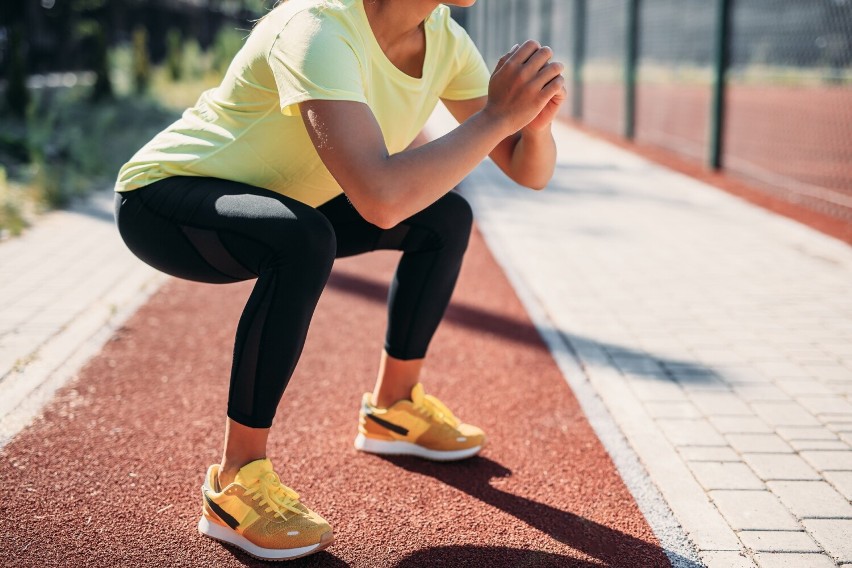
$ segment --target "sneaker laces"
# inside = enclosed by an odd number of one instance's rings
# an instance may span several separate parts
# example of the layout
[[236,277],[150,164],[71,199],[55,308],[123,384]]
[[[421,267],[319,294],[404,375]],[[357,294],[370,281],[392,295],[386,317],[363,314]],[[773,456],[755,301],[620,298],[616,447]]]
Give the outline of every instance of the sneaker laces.
[[453,428],[457,428],[461,423],[459,419],[453,415],[449,408],[436,397],[425,394],[418,400],[413,401],[415,407],[421,409],[427,414],[432,417],[437,421],[448,425]]
[[280,483],[278,476],[272,471],[268,471],[258,478],[256,483],[246,491],[245,495],[251,495],[253,500],[260,500],[260,505],[267,505],[267,512],[273,512],[277,515],[286,520],[286,510],[300,515],[305,513],[296,506],[299,504],[299,494],[292,489]]

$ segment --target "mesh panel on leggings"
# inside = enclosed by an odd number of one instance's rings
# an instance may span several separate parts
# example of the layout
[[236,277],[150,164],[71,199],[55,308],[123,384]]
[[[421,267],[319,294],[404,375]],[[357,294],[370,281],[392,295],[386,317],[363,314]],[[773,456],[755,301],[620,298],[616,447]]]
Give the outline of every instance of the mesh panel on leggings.
[[765,185],[774,192],[834,215],[852,220],[852,65],[852,0],[739,0],[733,3],[731,57],[723,158],[726,169]]

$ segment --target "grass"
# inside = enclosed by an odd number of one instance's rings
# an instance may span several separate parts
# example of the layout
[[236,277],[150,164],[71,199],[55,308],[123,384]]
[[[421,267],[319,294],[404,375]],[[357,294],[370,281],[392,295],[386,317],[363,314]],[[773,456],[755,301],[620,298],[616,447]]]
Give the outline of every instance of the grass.
[[[133,94],[130,82],[120,71],[113,73],[116,97],[96,103],[90,100],[90,88],[83,86],[59,89],[41,89],[32,91],[32,100],[25,118],[11,116],[0,111],[0,180],[0,238],[19,235],[33,222],[40,212],[63,207],[94,190],[111,186],[119,169],[144,143],[177,118],[183,109],[193,104],[201,92],[218,84],[219,75],[211,72],[192,73],[182,82],[171,82],[166,69],[157,68],[152,73],[150,90],[144,94]],[[120,65],[122,55],[115,56]]]
[[[244,32],[225,28],[218,34],[213,47],[205,53],[193,39],[185,41],[181,52],[172,54],[171,66],[152,67],[147,78],[148,89],[142,94],[135,91],[133,72],[134,53],[131,45],[114,48],[108,56],[114,97],[94,103],[91,99],[91,87],[50,88],[33,89],[26,117],[14,117],[0,107],[0,238],[18,235],[30,225],[39,212],[62,207],[96,189],[112,186],[119,169],[135,152],[158,132],[176,119],[185,108],[193,105],[202,92],[217,85],[227,65],[244,40]],[[176,71],[181,80],[173,79]]]

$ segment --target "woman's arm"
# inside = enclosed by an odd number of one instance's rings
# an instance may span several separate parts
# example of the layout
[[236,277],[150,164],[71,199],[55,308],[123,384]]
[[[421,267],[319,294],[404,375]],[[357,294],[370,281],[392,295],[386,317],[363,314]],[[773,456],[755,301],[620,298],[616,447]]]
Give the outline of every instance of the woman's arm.
[[[530,41],[504,56],[492,76],[486,102],[457,128],[444,136],[420,147],[389,155],[379,126],[368,106],[358,102],[314,100],[299,104],[303,119],[321,159],[363,217],[379,227],[391,227],[431,204],[454,187],[505,139],[537,119],[556,96],[563,91],[562,65],[549,62],[551,52]],[[536,143],[530,142],[525,145],[532,150]]]
[[[489,155],[506,175],[518,184],[534,189],[543,189],[553,175],[556,157],[556,147],[551,132],[551,125],[566,97],[564,86],[556,93],[533,120],[518,132],[512,134],[500,142]],[[480,111],[487,105],[488,96],[475,99],[463,100],[443,100],[444,104],[453,116],[461,123],[474,114]],[[545,51],[552,55],[550,48],[544,47],[538,51]]]
[[[551,133],[551,119],[536,127],[529,125],[503,139],[489,155],[492,159],[509,178],[521,185],[534,189],[543,189],[553,175],[556,157],[556,146]],[[444,104],[450,112],[461,123],[483,108],[487,101],[486,97],[459,101],[445,100]],[[548,105],[555,116],[565,96],[563,92],[554,97]],[[546,107],[549,115],[551,111]]]

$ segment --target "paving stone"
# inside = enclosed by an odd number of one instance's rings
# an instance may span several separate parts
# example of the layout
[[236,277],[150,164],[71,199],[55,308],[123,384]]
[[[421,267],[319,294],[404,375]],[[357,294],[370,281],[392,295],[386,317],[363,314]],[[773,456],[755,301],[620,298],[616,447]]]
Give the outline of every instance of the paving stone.
[[720,490],[710,492],[711,497],[729,524],[736,530],[786,530],[793,531],[800,530],[800,526],[787,510],[770,491],[736,491]]
[[838,436],[824,428],[798,427],[791,427],[781,426],[775,430],[785,441],[800,440],[837,440]]
[[709,420],[716,430],[724,434],[747,433],[763,433],[770,434],[773,430],[767,424],[757,417],[743,417],[738,416],[734,417],[710,417]]
[[794,515],[801,519],[808,518],[847,518],[852,519],[852,507],[846,498],[836,491],[825,481],[771,481],[767,483],[772,492],[776,494]]
[[631,388],[635,394],[638,400],[646,402],[655,401],[686,401],[686,395],[678,384],[667,380],[654,380],[646,379],[644,380],[634,380],[629,382]]
[[833,365],[839,363],[839,357],[833,354],[829,354],[817,349],[811,349],[798,351],[794,350],[786,352],[788,358],[795,363],[802,365],[809,365],[813,364],[822,365]]
[[852,404],[840,397],[836,396],[797,396],[796,401],[804,407],[811,413],[815,415],[832,414],[846,415],[852,419]]
[[702,415],[696,406],[689,401],[657,401],[647,402],[643,405],[651,418],[701,418]]
[[751,550],[757,552],[814,553],[822,552],[821,548],[805,531],[740,531],[738,535],[746,547]]
[[819,425],[819,421],[796,402],[753,402],[752,407],[757,415],[763,419],[766,423],[775,426],[814,426]]
[[802,521],[805,527],[820,545],[837,561],[841,563],[847,563],[852,562],[852,526],[852,519],[807,519]]
[[741,462],[742,458],[734,451],[729,447],[693,446],[682,446],[678,448],[681,457],[686,461],[703,462]]
[[816,450],[838,450],[840,451],[852,449],[846,442],[839,440],[792,440],[789,443],[792,448],[797,451]]
[[734,394],[729,392],[693,391],[688,396],[697,407],[702,411],[705,416],[741,415],[750,416],[754,414],[753,410]]
[[705,420],[660,419],[656,421],[658,425],[674,446],[726,446],[727,444],[720,434]]
[[840,470],[845,470],[852,471],[852,450],[848,451],[804,451],[799,454],[819,471]]
[[776,434],[726,434],[725,437],[734,449],[741,453],[793,453],[793,448]]
[[761,373],[751,365],[739,365],[735,366],[729,365],[721,365],[714,368],[717,373],[725,382],[736,385],[743,384],[765,384],[772,380]]
[[759,553],[755,555],[755,559],[760,568],[836,568],[836,564],[828,557],[823,554],[783,553]]
[[842,413],[824,412],[819,414],[820,420],[824,423],[846,423],[852,425],[852,414],[846,413]]
[[811,376],[822,381],[835,381],[842,382],[852,380],[852,370],[843,365],[807,365],[802,368]]
[[700,554],[701,560],[706,568],[755,568],[755,563],[742,552],[728,551],[702,551]]
[[734,386],[734,390],[739,397],[748,402],[773,401],[783,402],[791,400],[791,396],[777,387],[771,384],[742,384]]
[[705,490],[724,489],[761,490],[765,489],[763,482],[757,477],[747,465],[741,462],[689,462],[688,465],[693,474]]
[[803,379],[801,380],[780,380],[775,382],[776,385],[789,394],[796,397],[803,395],[830,395],[834,392],[823,383],[814,379]]
[[841,422],[825,422],[824,424],[825,428],[832,432],[839,435],[843,433],[852,433],[852,423],[845,421]]
[[753,364],[759,371],[773,379],[808,378],[810,375],[803,367],[791,362],[779,361],[757,361]]
[[750,454],[743,454],[743,459],[757,474],[763,481],[776,480],[820,480],[821,476],[800,457],[793,454],[762,454],[758,453]]
[[826,480],[833,485],[835,489],[841,493],[847,500],[852,501],[852,471],[827,471],[823,473]]

